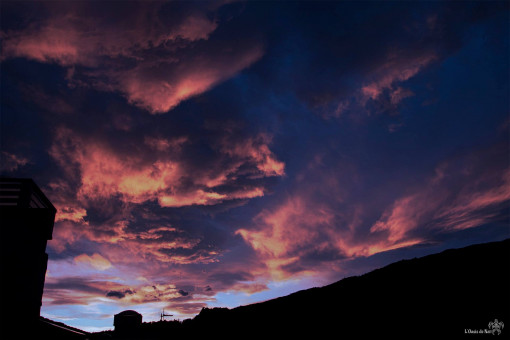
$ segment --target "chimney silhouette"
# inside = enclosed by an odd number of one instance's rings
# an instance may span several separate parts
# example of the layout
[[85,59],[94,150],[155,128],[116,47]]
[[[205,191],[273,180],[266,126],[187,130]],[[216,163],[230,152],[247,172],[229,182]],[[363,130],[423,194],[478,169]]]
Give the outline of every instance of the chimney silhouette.
[[2,328],[9,327],[22,321],[24,325],[36,323],[39,318],[48,258],[46,247],[47,241],[52,239],[52,234],[56,209],[35,183],[32,179],[9,178],[0,178],[0,279],[1,285],[0,292],[1,318]]

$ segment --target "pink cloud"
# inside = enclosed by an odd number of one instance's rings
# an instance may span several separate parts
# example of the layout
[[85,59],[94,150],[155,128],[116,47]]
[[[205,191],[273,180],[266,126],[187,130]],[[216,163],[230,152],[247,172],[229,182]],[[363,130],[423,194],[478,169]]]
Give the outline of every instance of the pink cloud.
[[216,29],[217,25],[213,20],[208,19],[204,13],[198,10],[176,20],[171,24],[158,20],[157,16],[162,4],[155,3],[142,6],[135,4],[122,13],[114,12],[104,12],[99,16],[88,16],[82,14],[95,11],[94,6],[86,3],[70,3],[63,6],[59,6],[48,3],[48,10],[53,12],[52,16],[40,22],[31,24],[19,31],[11,32],[6,32],[2,45],[3,49],[3,58],[9,58],[22,57],[42,62],[55,63],[65,66],[79,65],[92,66],[98,66],[100,58],[105,57],[115,58],[120,56],[138,59],[137,54],[142,51],[181,39],[191,42],[208,38],[211,33]]
[[220,53],[181,62],[160,61],[159,65],[149,64],[141,64],[128,72],[124,72],[110,75],[119,84],[115,89],[125,94],[129,102],[153,113],[163,113],[172,109],[182,101],[207,91],[216,85],[230,78],[256,61],[263,55],[263,49],[256,45],[240,53]]
[[[332,214],[322,209],[311,209],[305,206],[306,203],[300,197],[294,197],[289,199],[283,204],[273,211],[262,211],[254,220],[262,227],[254,231],[243,229],[237,231],[241,236],[251,244],[253,248],[263,254],[274,256],[280,256],[290,253],[301,246],[306,245],[315,237],[317,226],[323,224],[329,224],[332,218]],[[292,233],[289,231],[292,227]]]
[[173,138],[173,139],[153,137],[147,137],[144,139],[144,143],[154,149],[160,151],[165,151],[174,150],[179,151],[183,144],[187,143],[190,140],[184,136],[183,137]]
[[28,164],[29,162],[28,158],[18,155],[13,154],[3,151],[1,152],[0,153],[0,159],[1,163],[0,170],[10,172],[17,170],[19,168],[24,166]]
[[[391,51],[386,54],[382,54],[380,58],[373,61],[372,65],[368,65],[369,69],[362,75],[362,80],[351,90],[334,99],[327,97],[316,104],[317,111],[324,119],[339,118],[349,111],[356,112],[375,109],[369,106],[370,101],[377,101],[376,110],[382,110],[388,112],[395,112],[399,104],[405,99],[414,96],[414,93],[409,89],[402,86],[406,81],[416,76],[426,67],[438,59],[437,54],[433,51],[424,51],[418,53],[412,50],[403,50]],[[394,125],[390,129],[391,133],[398,127]],[[350,118],[359,119],[356,115]]]
[[49,247],[59,253],[60,253],[67,249],[67,247],[73,244],[80,239],[83,235],[82,228],[76,227],[80,224],[76,224],[70,221],[57,221],[54,228],[53,233],[53,238],[48,243],[48,247]]
[[[283,173],[284,164],[278,161],[267,145],[271,138],[249,137],[231,142],[233,152],[226,151],[220,143],[212,148],[217,148],[221,167],[193,165],[185,157],[187,148],[192,147],[194,143],[187,137],[170,138],[146,137],[139,151],[122,152],[113,148],[104,140],[84,137],[67,128],[59,127],[56,131],[54,141],[49,153],[64,171],[64,175],[48,185],[48,194],[58,208],[54,237],[48,246],[60,253],[80,240],[86,240],[96,243],[105,257],[114,264],[131,263],[175,264],[208,263],[217,262],[222,253],[220,249],[202,246],[200,238],[188,236],[173,226],[161,225],[149,216],[142,217],[152,225],[136,232],[129,228],[134,219],[131,212],[135,206],[148,201],[156,202],[162,207],[182,207],[194,205],[213,205],[232,200],[244,200],[265,196],[265,188],[259,184],[252,185],[245,181],[238,183],[238,177],[248,174],[261,178]],[[250,151],[245,156],[243,150]],[[278,165],[268,168],[268,164]],[[121,205],[114,206],[113,201]],[[98,210],[101,216],[97,219]]]
[[[48,310],[51,306],[68,305],[91,305],[112,302],[121,306],[141,309],[160,310],[164,307],[167,312],[175,314],[179,317],[191,318],[196,314],[212,300],[207,292],[199,287],[194,287],[191,293],[179,288],[176,284],[164,283],[126,284],[115,278],[100,275],[95,281],[71,276],[49,277],[46,284],[43,303]],[[149,316],[144,313],[144,317]]]
[[[469,187],[459,194],[453,203],[449,206],[440,206],[434,216],[441,221],[439,227],[449,230],[461,230],[477,226],[487,222],[498,215],[494,212],[491,212],[489,208],[503,204],[510,201],[510,171],[507,171],[501,175],[499,186],[485,188],[480,190],[473,190],[473,187]],[[482,177],[472,184],[479,184],[488,179]]]
[[272,210],[265,210],[256,216],[254,220],[256,227],[248,229],[239,229],[236,233],[242,237],[259,255],[267,267],[270,277],[277,280],[287,279],[290,275],[282,267],[297,261],[304,251],[323,246],[320,235],[332,233],[330,227],[334,215],[326,208],[321,207],[305,200],[301,197],[295,196]]
[[[211,205],[234,199],[247,199],[264,196],[264,188],[259,186],[245,186],[221,193],[216,187],[227,184],[234,184],[237,173],[243,165],[250,165],[253,174],[259,177],[280,176],[284,174],[284,163],[278,161],[267,145],[268,137],[260,138],[249,138],[229,144],[229,148],[221,147],[221,152],[232,158],[231,162],[217,172],[207,168],[199,170],[193,178],[194,186],[183,186],[182,179],[188,175],[188,164],[178,155],[182,152],[180,145],[189,141],[185,136],[173,140],[146,138],[145,142],[152,148],[173,151],[162,156],[155,154],[152,161],[147,161],[146,155],[122,155],[116,152],[103,143],[85,139],[76,135],[69,129],[59,128],[50,154],[64,170],[75,177],[78,173],[80,185],[77,194],[78,200],[86,200],[98,198],[106,198],[118,195],[125,203],[140,203],[148,201],[157,201],[162,207],[179,207],[193,205]],[[57,218],[76,220],[85,215],[79,207],[70,207],[67,202]]]
[[63,27],[56,27],[53,25],[49,25],[38,30],[33,28],[23,32],[19,32],[15,34],[10,34],[4,41],[2,45],[4,58],[22,57],[48,63],[58,63],[64,66],[69,66],[77,63],[84,64],[91,64],[88,55],[82,51],[77,43],[78,39],[77,32]]
[[[159,10],[172,4],[152,3],[139,6],[133,2],[126,11],[105,13],[100,16],[82,14],[95,11],[86,3],[71,3],[58,8],[50,8],[55,14],[42,22],[34,23],[17,32],[5,32],[2,42],[2,59],[15,58],[26,58],[45,63],[55,63],[68,68],[68,79],[70,86],[95,86],[98,90],[120,92],[127,98],[128,102],[152,113],[163,113],[172,109],[182,101],[207,91],[216,85],[232,77],[258,60],[264,54],[260,44],[239,44],[228,46],[206,43],[218,26],[215,20],[208,17],[207,12],[217,10],[217,5],[213,3],[205,4],[206,8],[197,8],[184,15],[163,21],[159,19]],[[192,48],[196,56],[190,58],[187,50]],[[85,66],[89,69],[83,72],[78,66]]]
[[95,269],[102,271],[108,269],[112,267],[112,264],[105,258],[99,254],[95,253],[91,256],[84,254],[75,257],[74,260],[77,263],[82,263],[90,266],[94,268]]
[[[264,211],[256,217],[254,221],[256,226],[249,229],[241,229],[237,232],[257,253],[266,266],[265,271],[258,270],[258,275],[267,276],[274,280],[283,280],[297,276],[317,275],[337,269],[338,261],[343,258],[365,257],[381,252],[414,245],[423,241],[418,238],[411,239],[403,236],[379,238],[368,234],[365,238],[359,239],[362,223],[359,214],[355,214],[351,220],[347,220],[336,214],[333,205],[324,204],[319,205],[308,198],[304,192],[303,195],[290,197],[287,201],[270,211]],[[302,267],[297,273],[291,268],[295,264],[303,264],[304,259],[310,256],[313,264]],[[334,257],[329,261],[318,259],[314,260],[311,254],[329,254]]]
[[423,202],[420,195],[413,195],[397,200],[390,209],[385,211],[380,219],[371,227],[370,232],[374,233],[382,231],[388,231],[387,239],[391,242],[397,242],[402,240],[408,231],[414,229],[418,226],[420,214],[424,207],[419,204]]
[[247,161],[255,164],[257,169],[259,170],[259,174],[252,174],[255,176],[283,176],[285,173],[285,164],[282,162],[277,160],[274,154],[270,150],[268,146],[271,142],[271,136],[264,134],[259,134],[257,137],[244,139],[244,141],[238,142],[232,142],[227,138],[223,140],[220,147],[222,152],[233,157],[238,158],[242,161]]
[[[379,220],[371,228],[371,233],[385,232],[389,241],[398,242],[404,240],[408,234],[425,225],[431,225],[427,228],[439,229],[446,232],[454,230],[460,230],[479,226],[492,221],[498,216],[497,210],[490,209],[510,201],[510,174],[507,170],[500,172],[490,168],[484,169],[482,173],[475,177],[471,177],[471,172],[460,173],[453,162],[445,162],[436,168],[436,175],[429,180],[426,185],[415,193],[396,200],[392,207],[385,211]],[[462,176],[465,180],[463,186],[454,190],[448,187],[448,182],[454,176]],[[482,166],[477,163],[471,163],[468,167],[475,168]]]
[[[236,231],[256,253],[265,268],[257,268],[257,274],[279,280],[302,275],[323,273],[339,267],[344,259],[371,256],[378,253],[412,246],[428,241],[431,233],[447,233],[457,230],[476,227],[501,219],[500,209],[510,201],[510,172],[495,166],[486,166],[484,153],[494,156],[494,152],[484,150],[478,153],[462,156],[462,169],[458,168],[458,160],[446,161],[437,167],[434,176],[424,179],[423,184],[390,204],[375,222],[365,216],[363,204],[353,208],[353,213],[346,213],[342,200],[314,200],[315,195],[323,195],[322,190],[337,191],[341,184],[337,179],[339,175],[320,171],[320,160],[314,160],[308,167],[321,179],[310,183],[304,180],[296,191],[290,194],[280,203],[261,212],[248,227]],[[451,181],[455,178],[462,177],[460,181]],[[304,170],[304,178],[308,178]]]
[[82,207],[76,206],[62,205],[58,204],[60,205],[56,205],[57,213],[55,217],[55,222],[66,221],[70,221],[80,223],[84,222],[84,218],[87,214],[86,209]]
[[181,265],[195,263],[206,263],[217,262],[219,252],[214,249],[198,249],[197,246],[201,240],[187,236],[178,230],[174,231],[168,237],[164,237],[161,228],[156,232],[150,230],[141,234],[123,231],[119,240],[109,244],[104,243],[102,249],[114,263],[132,265],[137,263],[142,264],[152,263],[153,265],[170,264],[177,264]]
[[369,99],[376,99],[386,90],[390,90],[390,98],[393,105],[397,104],[403,99],[412,95],[412,92],[396,85],[413,77],[423,68],[437,58],[434,54],[426,54],[408,57],[404,56],[399,53],[390,54],[383,63],[373,70],[369,76],[369,81],[361,87],[362,101],[365,102]]

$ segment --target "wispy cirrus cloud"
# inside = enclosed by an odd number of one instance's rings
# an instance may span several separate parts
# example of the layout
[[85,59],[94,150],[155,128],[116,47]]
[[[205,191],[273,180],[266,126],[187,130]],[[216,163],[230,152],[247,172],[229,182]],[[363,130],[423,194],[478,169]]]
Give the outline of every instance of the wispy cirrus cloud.
[[330,264],[336,266],[344,260],[371,256],[375,254],[428,242],[430,235],[436,233],[443,234],[503,221],[508,218],[503,209],[510,201],[510,176],[504,164],[504,146],[497,144],[486,149],[463,155],[443,162],[436,167],[435,174],[424,181],[424,185],[416,187],[412,193],[398,198],[381,212],[380,217],[373,222],[361,206],[355,213],[347,214],[342,201],[318,201],[314,198],[327,187],[330,191],[334,182],[323,175],[320,181],[308,186],[304,185],[284,201],[258,214],[249,227],[240,229],[236,232],[253,248],[266,267],[266,274],[276,280],[283,280],[294,275],[309,275],[331,270]]

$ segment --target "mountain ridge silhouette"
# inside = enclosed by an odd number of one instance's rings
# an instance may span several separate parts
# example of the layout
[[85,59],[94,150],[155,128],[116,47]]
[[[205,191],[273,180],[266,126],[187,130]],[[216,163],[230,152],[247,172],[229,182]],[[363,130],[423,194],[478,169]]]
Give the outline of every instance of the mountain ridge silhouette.
[[488,323],[496,319],[510,323],[510,238],[502,241],[473,245],[457,249],[451,249],[422,257],[399,261],[359,276],[351,276],[326,286],[307,289],[285,296],[262,302],[230,309],[203,309],[193,320],[198,332],[234,335],[248,329],[254,335],[278,333],[298,336],[306,333],[326,336],[335,332],[351,337],[377,336],[446,335],[454,337],[468,335],[468,330],[488,328]]

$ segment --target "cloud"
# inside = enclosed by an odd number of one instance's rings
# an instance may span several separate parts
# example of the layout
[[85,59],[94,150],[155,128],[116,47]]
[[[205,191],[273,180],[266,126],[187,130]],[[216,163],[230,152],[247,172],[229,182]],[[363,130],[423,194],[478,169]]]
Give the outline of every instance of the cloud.
[[39,22],[32,22],[21,29],[8,32],[3,42],[4,58],[23,57],[43,62],[54,62],[67,66],[77,64],[89,66],[96,66],[103,57],[113,58],[118,57],[136,58],[142,51],[181,39],[191,42],[207,38],[217,27],[215,22],[207,18],[203,12],[197,8],[186,13],[177,13],[172,20],[162,21],[157,12],[169,10],[168,5],[155,3],[132,3],[124,7],[121,12],[114,6],[105,7],[99,16],[85,15],[94,13],[94,5],[85,3],[68,3],[61,7],[47,2],[43,7],[43,11],[51,11],[53,15],[46,17],[39,17]]
[[172,303],[168,305],[165,309],[165,310],[170,311],[176,311],[180,313],[185,315],[189,315],[193,316],[199,313],[202,309],[203,308],[208,306],[206,302],[185,302],[181,303]]
[[[301,12],[302,8],[283,3],[269,5],[277,15],[266,15],[265,4],[252,5],[172,2],[105,4],[98,12],[96,4],[71,3],[37,5],[44,10],[33,17],[25,12],[2,24],[2,61],[10,71],[2,73],[8,86],[6,107],[17,108],[12,116],[37,125],[37,133],[24,140],[28,126],[15,122],[10,136],[39,147],[36,152],[16,156],[37,154],[33,172],[58,210],[53,240],[49,242],[51,273],[45,294],[45,304],[119,305],[123,307],[147,304],[159,311],[163,306],[173,313],[195,313],[209,304],[219,304],[239,293],[246,301],[280,292],[281,283],[270,282],[311,276],[308,282],[325,282],[327,277],[344,275],[350,259],[382,254],[376,258],[391,258],[381,253],[433,241],[439,235],[502,220],[504,206],[508,203],[508,178],[489,161],[503,156],[499,153],[478,161],[465,157],[460,166],[451,158],[435,166],[438,158],[457,152],[459,145],[475,146],[488,131],[492,112],[459,106],[450,112],[459,103],[442,97],[437,106],[421,107],[417,101],[428,100],[436,85],[449,77],[450,66],[465,57],[466,64],[488,54],[479,48],[452,55],[447,48],[466,37],[451,14],[431,16],[438,6],[393,4],[382,9],[350,3],[323,3],[320,11]],[[312,114],[319,108],[340,119],[336,122],[325,122]],[[396,121],[378,113],[395,114],[408,103],[410,114]],[[452,125],[471,130],[468,137],[451,130]],[[387,123],[391,131],[406,132],[390,134],[379,125]],[[430,120],[419,114],[430,107]],[[13,163],[26,174],[26,164]],[[455,69],[459,73],[465,65],[462,60]],[[57,275],[77,275],[76,279],[63,278]],[[84,272],[91,273],[92,277],[77,277]],[[352,116],[364,117],[353,123]]]
[[126,291],[110,291],[106,293],[106,297],[114,297],[120,299],[124,298],[126,295],[127,294],[135,294],[129,289],[124,290]]
[[207,43],[219,24],[207,14],[218,9],[216,3],[200,4],[190,4],[184,12],[172,3],[146,3],[142,2],[120,7],[115,4],[105,7],[99,15],[92,15],[95,6],[89,3],[68,3],[57,8],[51,3],[44,4],[53,15],[19,29],[5,32],[2,42],[2,60],[13,58],[25,58],[44,63],[55,63],[69,69],[68,78],[70,86],[91,86],[100,90],[122,93],[130,103],[153,113],[168,112],[182,101],[207,91],[219,83],[232,77],[258,60],[264,54],[260,44],[229,44],[223,40],[213,43]]
[[24,166],[29,163],[29,162],[28,158],[21,156],[9,153],[5,151],[1,151],[0,154],[0,171],[3,172],[11,172],[15,171],[19,168]]
[[200,239],[190,237],[178,232],[169,234],[167,237],[156,239],[145,239],[134,234],[121,233],[122,239],[103,248],[116,263],[129,264],[153,263],[154,265],[161,264],[178,264],[182,265],[187,264],[209,263],[218,261],[217,257],[221,254],[217,249],[204,249]]
[[385,60],[372,71],[370,75],[371,80],[361,87],[362,100],[365,101],[371,99],[375,100],[381,97],[384,91],[388,91],[390,96],[391,104],[397,105],[403,98],[412,95],[412,92],[395,85],[401,83],[413,77],[424,67],[436,59],[436,56],[430,52],[422,55],[414,55],[408,56],[402,51],[397,51],[388,55]]
[[[504,162],[506,149],[503,145],[495,144],[487,148],[462,155],[444,161],[437,165],[433,176],[427,177],[411,191],[398,197],[386,207],[381,209],[380,215],[374,219],[375,206],[368,210],[372,202],[365,202],[359,205],[346,205],[343,200],[319,200],[323,190],[330,192],[335,191],[335,186],[343,186],[342,182],[332,180],[335,176],[316,168],[316,160],[308,168],[321,179],[309,182],[303,181],[301,187],[288,194],[287,198],[256,215],[251,224],[236,231],[256,253],[258,258],[265,266],[265,270],[257,269],[257,275],[266,275],[274,280],[284,280],[290,277],[313,275],[339,270],[343,261],[360,257],[368,257],[376,254],[427,242],[437,234],[450,233],[468,228],[481,227],[489,223],[505,221],[508,217],[504,210],[510,201],[510,174]],[[381,195],[375,191],[373,195]]]
[[[264,187],[247,185],[236,186],[237,176],[246,174],[254,178],[280,176],[284,175],[284,163],[278,161],[267,145],[271,141],[266,137],[247,138],[219,147],[224,161],[217,164],[223,168],[189,168],[193,165],[182,157],[183,153],[180,147],[175,146],[186,142],[187,138],[179,138],[172,141],[146,138],[150,147],[161,148],[175,144],[171,152],[161,155],[157,153],[147,154],[121,154],[103,143],[80,137],[67,128],[59,128],[49,154],[57,161],[64,171],[81,183],[77,192],[78,199],[89,200],[112,197],[118,197],[124,202],[137,204],[149,201],[157,201],[161,207],[180,207],[194,205],[212,205],[235,199],[247,199],[264,196]],[[77,208],[67,207],[68,219],[77,219],[82,211]],[[195,175],[190,178],[190,170]],[[66,218],[63,214],[58,218]],[[153,159],[147,159],[151,154]]]
[[130,103],[154,113],[166,113],[184,100],[205,92],[214,86],[232,77],[258,60],[263,54],[263,48],[256,45],[238,53],[209,51],[206,56],[195,57],[179,62],[170,62],[166,60],[160,60],[147,65],[142,64],[127,72],[112,73],[107,76],[118,84],[114,89],[124,93]]
[[86,209],[82,208],[83,207],[64,206],[58,205],[57,207],[56,205],[57,213],[55,219],[56,222],[63,221],[70,221],[80,223],[85,223],[84,218],[87,214]]
[[103,271],[112,267],[112,264],[105,258],[99,254],[95,253],[91,256],[90,256],[86,254],[82,254],[74,258],[75,263],[83,263],[88,265],[98,270]]
[[261,134],[254,138],[248,138],[240,142],[234,143],[226,139],[222,141],[221,150],[228,155],[235,158],[240,158],[254,164],[260,173],[261,174],[253,174],[253,176],[281,176],[285,174],[285,164],[277,160],[273,153],[270,150],[268,146],[271,142],[271,136],[265,134]]
[[214,273],[208,276],[207,280],[213,282],[220,283],[226,286],[231,286],[241,281],[249,281],[254,279],[254,276],[248,272],[239,270],[237,271],[222,271]]
[[389,240],[397,240],[419,228],[427,230],[437,230],[441,232],[449,232],[471,228],[492,222],[505,219],[504,207],[510,200],[510,174],[506,165],[502,164],[506,158],[502,153],[506,152],[502,145],[496,144],[486,149],[459,156],[451,160],[446,161],[437,166],[435,170],[435,176],[428,181],[427,185],[417,192],[399,199],[383,215],[379,221],[371,228],[371,232],[386,232]]
[[257,227],[248,229],[240,229],[236,231],[264,260],[271,276],[275,279],[281,280],[288,278],[289,274],[281,268],[297,261],[313,249],[320,249],[327,246],[326,236],[332,232],[331,227],[334,217],[333,213],[326,206],[315,204],[298,195],[288,199],[282,204],[270,211],[266,209],[254,218]]
[[[413,91],[404,87],[405,82],[419,74],[423,69],[439,59],[434,51],[422,51],[421,54],[412,50],[397,50],[399,51],[388,52],[380,58],[373,60],[368,70],[363,75],[362,80],[357,81],[357,85],[348,92],[338,96],[338,99],[333,100],[329,100],[325,103],[326,111],[322,113],[325,118],[333,117],[337,118],[345,114],[349,111],[358,112],[386,113],[392,115],[397,114],[400,104],[404,99],[414,96]],[[395,130],[396,126],[394,123],[392,129]]]
[[186,291],[173,284],[154,283],[150,284],[130,286],[117,282],[114,279],[106,277],[101,279],[93,280],[77,277],[60,277],[49,279],[45,287],[45,305],[50,306],[67,305],[71,304],[86,305],[104,303],[105,298],[115,301],[124,306],[132,306],[137,305],[141,306],[157,303],[164,303],[166,312],[176,312],[182,315],[190,317],[199,312],[201,308],[207,306],[207,302],[211,300],[209,296],[203,295],[201,289],[194,289],[198,294],[195,296],[192,291]]
[[184,136],[171,139],[146,136],[143,142],[150,147],[158,151],[167,151],[171,150],[180,151],[183,144],[190,140]]

